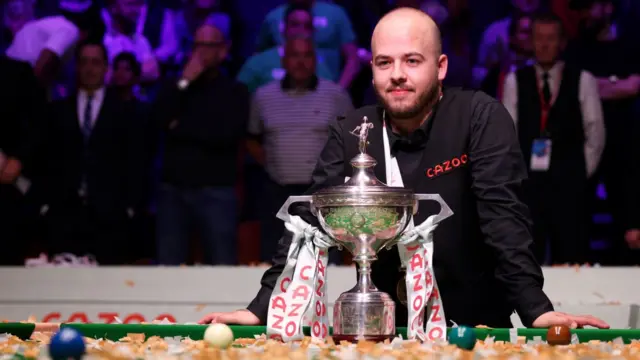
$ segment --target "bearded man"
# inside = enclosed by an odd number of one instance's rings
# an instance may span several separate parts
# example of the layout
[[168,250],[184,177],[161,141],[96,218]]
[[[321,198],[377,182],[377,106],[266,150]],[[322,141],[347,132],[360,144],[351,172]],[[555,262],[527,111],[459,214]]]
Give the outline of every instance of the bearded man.
[[[609,327],[602,321],[590,316],[575,316],[556,312],[543,290],[543,274],[533,255],[529,212],[520,197],[522,183],[527,175],[512,119],[501,103],[481,92],[442,87],[449,61],[442,52],[440,32],[433,20],[422,11],[401,7],[383,17],[375,28],[372,39],[373,84],[383,106],[363,106],[331,125],[330,134],[313,174],[313,184],[307,193],[312,194],[322,188],[342,184],[352,171],[349,161],[358,154],[358,138],[350,133],[367,117],[373,127],[368,130],[368,153],[376,159],[375,176],[389,185],[411,188],[417,193],[440,194],[453,211],[453,215],[440,223],[433,236],[434,245],[433,266],[447,320],[466,326],[485,325],[498,328],[511,328],[510,316],[515,309],[526,327],[547,327],[555,325]],[[218,322],[249,325],[266,324],[269,307],[269,300],[277,279],[284,268],[292,234],[285,233],[271,267],[263,276],[260,290],[247,309],[224,313],[210,313],[200,323]],[[404,275],[400,270],[399,252],[382,250],[372,265],[372,280],[378,289],[391,295],[396,303],[396,326],[407,326],[407,307],[400,302]],[[424,202],[414,217],[415,224],[422,223],[428,216],[439,212],[440,206],[434,202]],[[290,212],[319,228],[308,207],[292,206]]]

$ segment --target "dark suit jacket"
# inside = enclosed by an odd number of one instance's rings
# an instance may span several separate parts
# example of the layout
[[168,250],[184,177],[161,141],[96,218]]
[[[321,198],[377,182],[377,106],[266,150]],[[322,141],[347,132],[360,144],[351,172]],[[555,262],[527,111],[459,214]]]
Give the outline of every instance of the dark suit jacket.
[[46,170],[40,184],[43,189],[42,202],[49,205],[51,211],[78,202],[83,173],[86,177],[87,187],[87,202],[95,212],[101,216],[109,216],[124,217],[128,208],[138,209],[141,191],[145,181],[143,161],[144,157],[142,135],[132,108],[120,102],[114,94],[107,90],[100,110],[89,139],[86,145],[81,130],[77,107],[77,94],[51,104],[47,136]]

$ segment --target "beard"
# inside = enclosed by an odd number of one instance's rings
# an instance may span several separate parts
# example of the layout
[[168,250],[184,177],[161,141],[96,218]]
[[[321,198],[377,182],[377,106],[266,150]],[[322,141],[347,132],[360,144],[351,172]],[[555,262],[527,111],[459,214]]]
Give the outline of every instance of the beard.
[[[396,120],[403,120],[412,119],[421,114],[439,98],[440,94],[440,84],[437,81],[423,92],[418,94],[417,99],[409,104],[393,104],[385,99],[384,95],[376,88],[376,94],[389,116]],[[385,92],[388,90],[382,90]]]

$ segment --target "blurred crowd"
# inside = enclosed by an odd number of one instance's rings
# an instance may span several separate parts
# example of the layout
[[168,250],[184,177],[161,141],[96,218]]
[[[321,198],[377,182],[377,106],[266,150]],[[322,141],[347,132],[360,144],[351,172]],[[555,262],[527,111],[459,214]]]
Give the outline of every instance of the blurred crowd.
[[[531,211],[538,258],[542,264],[640,264],[640,195],[638,191],[640,120],[640,1],[630,0],[45,0],[4,0],[0,28],[0,223],[0,265],[18,265],[39,254],[87,256],[101,264],[193,264],[229,265],[270,262],[285,226],[276,216],[288,196],[303,194],[312,182],[311,173],[327,137],[328,123],[356,107],[378,102],[371,81],[370,33],[380,17],[398,5],[418,8],[430,14],[441,28],[444,53],[449,56],[449,69],[444,85],[479,89],[501,100],[514,119],[530,175],[522,193]],[[553,165],[565,169],[561,176],[549,176],[544,171],[550,164],[537,154],[547,131],[554,131],[553,149],[564,149]],[[331,254],[331,263],[349,263],[347,255],[337,252]]]

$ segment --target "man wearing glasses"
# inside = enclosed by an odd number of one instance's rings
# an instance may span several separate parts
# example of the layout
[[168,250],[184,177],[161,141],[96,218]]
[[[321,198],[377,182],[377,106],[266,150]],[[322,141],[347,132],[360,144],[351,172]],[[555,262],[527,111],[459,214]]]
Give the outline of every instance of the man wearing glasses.
[[158,198],[156,237],[159,264],[178,265],[187,262],[190,235],[196,233],[200,236],[203,248],[203,262],[210,265],[233,264],[237,262],[236,238],[237,218],[237,200],[234,186],[236,182],[238,152],[244,137],[250,106],[249,94],[245,86],[225,76],[220,67],[227,56],[229,48],[229,30],[210,21],[196,31],[192,53],[178,82],[173,82],[160,94],[156,105],[154,118],[162,126],[161,131],[164,135],[163,163]]

